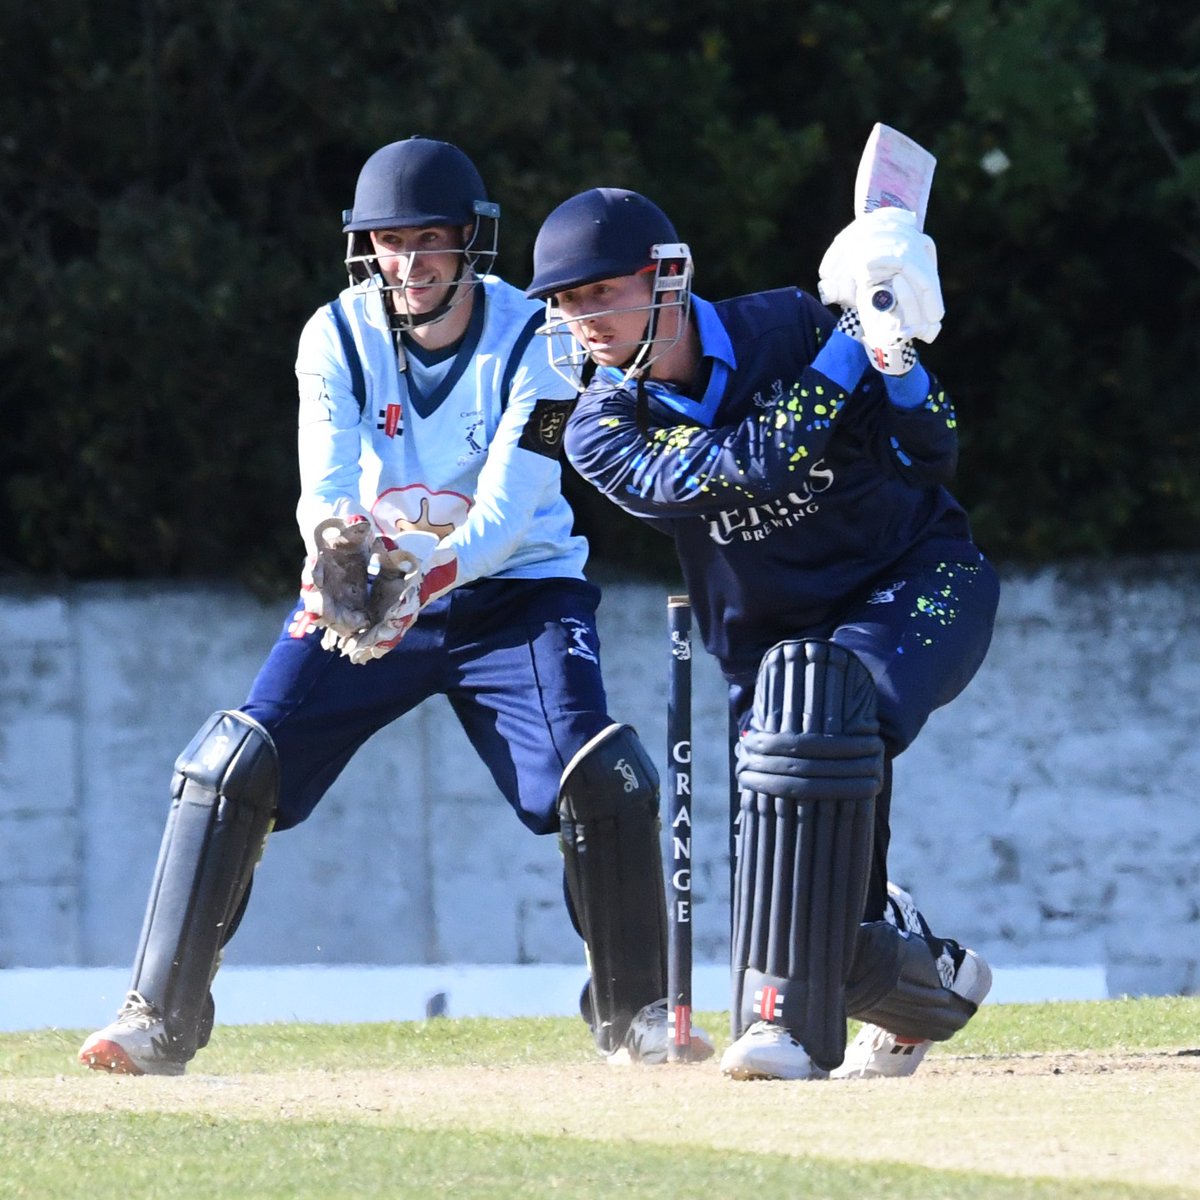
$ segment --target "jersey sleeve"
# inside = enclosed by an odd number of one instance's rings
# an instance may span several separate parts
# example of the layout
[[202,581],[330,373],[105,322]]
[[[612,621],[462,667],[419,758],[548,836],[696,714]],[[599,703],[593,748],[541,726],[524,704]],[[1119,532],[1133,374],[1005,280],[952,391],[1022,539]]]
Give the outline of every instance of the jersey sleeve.
[[300,337],[295,368],[299,394],[298,423],[298,459],[301,486],[296,518],[308,552],[313,553],[313,531],[321,521],[330,517],[369,516],[360,501],[361,414],[359,401],[354,393],[350,370],[330,309],[327,305],[310,318]]
[[503,411],[479,473],[475,495],[467,520],[444,540],[459,556],[460,582],[496,574],[530,536],[540,514],[561,499],[561,455],[563,434],[576,393],[550,368],[543,339],[532,337],[516,357],[515,366],[501,383]]
[[566,448],[569,459],[581,475],[632,515],[666,517],[758,503],[799,486],[822,454],[851,395],[847,389],[809,365],[786,393],[731,425],[709,428],[685,423],[642,427],[633,390],[589,388],[579,400],[566,431]]
[[954,404],[937,379],[919,364],[907,375],[897,380],[893,377],[882,377],[889,400],[883,405],[888,458],[895,473],[909,485],[918,488],[949,484],[955,475],[958,457],[957,417]]

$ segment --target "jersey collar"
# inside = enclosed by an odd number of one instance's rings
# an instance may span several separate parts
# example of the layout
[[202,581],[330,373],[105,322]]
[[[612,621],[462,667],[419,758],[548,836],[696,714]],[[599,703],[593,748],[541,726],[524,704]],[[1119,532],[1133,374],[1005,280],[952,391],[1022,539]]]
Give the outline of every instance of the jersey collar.
[[[704,426],[711,426],[726,389],[730,374],[736,367],[736,358],[731,340],[712,303],[694,295],[691,299],[691,309],[700,339],[701,375],[706,381],[702,396],[697,398],[686,395],[673,386],[648,379],[641,383],[642,394],[650,400],[653,407],[664,406],[672,412]],[[597,370],[596,377],[612,386],[622,373],[619,369],[603,367]]]

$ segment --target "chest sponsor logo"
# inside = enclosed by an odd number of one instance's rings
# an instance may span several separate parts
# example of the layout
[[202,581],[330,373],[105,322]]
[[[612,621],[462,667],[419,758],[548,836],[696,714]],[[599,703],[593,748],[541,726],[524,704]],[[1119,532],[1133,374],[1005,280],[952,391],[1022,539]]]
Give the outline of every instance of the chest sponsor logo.
[[801,521],[817,514],[821,510],[817,497],[833,486],[835,480],[834,471],[821,459],[814,464],[801,488],[764,504],[738,509],[723,511],[708,520],[709,537],[719,545],[766,540],[776,529],[793,527]]

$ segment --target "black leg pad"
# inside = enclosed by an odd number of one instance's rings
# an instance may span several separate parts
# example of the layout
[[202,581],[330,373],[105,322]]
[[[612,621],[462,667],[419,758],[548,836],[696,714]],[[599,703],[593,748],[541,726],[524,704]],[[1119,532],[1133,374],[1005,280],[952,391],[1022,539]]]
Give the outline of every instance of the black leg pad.
[[947,988],[939,975],[929,943],[918,934],[902,932],[889,922],[873,922],[862,927],[847,994],[849,1016],[881,1026],[900,1038],[941,1041],[948,1039],[964,1027],[977,1010],[977,1005]]
[[853,653],[823,640],[780,643],[765,656],[759,672],[752,722],[739,747],[740,824],[735,875],[733,990],[735,1036],[759,1019],[786,1025],[820,1068],[832,1069],[843,1061],[846,1039],[846,983],[854,956],[872,859],[874,800],[883,778],[883,746],[878,734],[874,681]]
[[209,988],[216,970],[220,948],[227,939],[270,830],[278,800],[279,766],[272,738],[256,721],[241,712],[221,711],[212,715],[176,762],[171,801],[130,985],[161,1012],[175,1054],[189,1060],[211,1024]]
[[666,909],[659,830],[658,774],[632,727],[614,723],[585,745],[566,768],[560,786],[559,805],[561,844],[568,895],[587,948],[591,978],[589,986],[591,1017],[598,1048],[606,1054],[620,1047],[634,1014],[666,996]]

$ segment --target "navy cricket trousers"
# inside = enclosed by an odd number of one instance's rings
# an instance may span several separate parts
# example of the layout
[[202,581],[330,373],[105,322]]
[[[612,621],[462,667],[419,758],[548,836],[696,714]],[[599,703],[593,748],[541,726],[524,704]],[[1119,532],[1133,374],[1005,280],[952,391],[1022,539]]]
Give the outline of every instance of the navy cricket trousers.
[[320,629],[296,638],[291,632],[300,607],[292,611],[241,709],[261,723],[275,741],[282,770],[277,829],[288,829],[306,819],[355,753],[371,735],[433,695],[444,694],[500,790],[525,825],[537,834],[557,831],[557,792],[564,767],[583,745],[610,724],[602,679],[595,616],[600,591],[585,580],[561,579],[489,579],[463,585],[427,606],[400,644],[383,657],[361,665],[321,648]]

